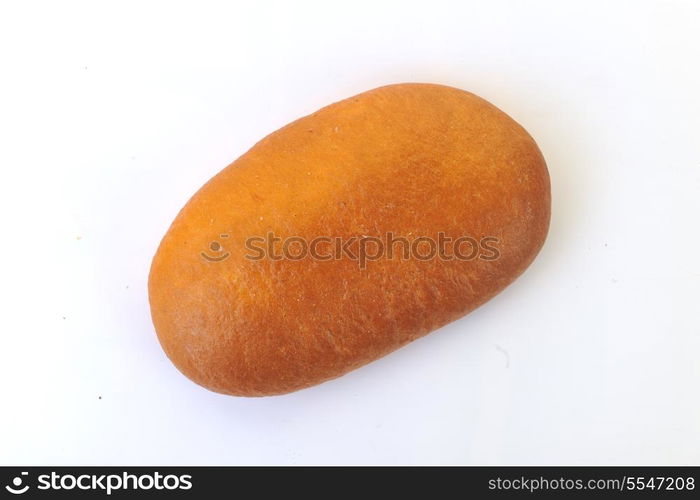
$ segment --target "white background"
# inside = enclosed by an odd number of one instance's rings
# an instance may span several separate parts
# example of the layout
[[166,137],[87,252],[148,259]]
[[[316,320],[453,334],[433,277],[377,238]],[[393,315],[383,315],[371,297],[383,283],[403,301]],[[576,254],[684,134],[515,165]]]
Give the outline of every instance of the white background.
[[[700,236],[700,6],[699,2],[589,1],[373,2],[112,3],[20,2],[0,8],[0,182],[2,312],[0,358],[0,464],[700,464]],[[553,199],[551,232],[542,253],[521,279],[481,309],[387,357],[335,381],[287,396],[259,399],[232,398],[208,392],[179,375],[159,347],[149,316],[146,283],[151,257],[172,218],[197,188],[266,134],[329,103],[380,85],[408,81],[443,83],[470,90],[493,102],[520,122],[537,139],[550,167]]]

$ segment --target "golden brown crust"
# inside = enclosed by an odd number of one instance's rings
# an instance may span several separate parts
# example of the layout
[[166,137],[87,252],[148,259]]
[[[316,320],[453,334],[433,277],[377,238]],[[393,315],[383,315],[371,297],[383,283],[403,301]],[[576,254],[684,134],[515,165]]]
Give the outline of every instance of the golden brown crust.
[[[543,157],[529,134],[508,116],[478,96],[450,87],[428,84],[399,84],[379,88],[328,106],[269,135],[207,183],[183,208],[164,237],[153,262],[148,284],[152,316],[162,346],[175,365],[192,380],[212,390],[233,395],[260,396],[286,393],[332,379],[378,358],[439,327],[466,314],[494,296],[525,270],[542,246],[548,229],[550,213],[549,177]],[[440,231],[453,238],[497,236],[500,259],[489,261],[379,259],[360,269],[356,260],[251,260],[246,257],[245,238],[273,233],[285,237],[351,236],[414,235],[433,237]],[[200,254],[223,234],[229,235],[222,243],[227,259],[210,263]]]

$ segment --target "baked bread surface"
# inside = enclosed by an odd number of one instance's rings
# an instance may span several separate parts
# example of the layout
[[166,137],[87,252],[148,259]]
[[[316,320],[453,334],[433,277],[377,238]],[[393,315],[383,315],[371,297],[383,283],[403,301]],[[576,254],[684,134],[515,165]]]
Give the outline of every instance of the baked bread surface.
[[[154,257],[149,278],[149,295],[152,317],[161,345],[176,367],[193,381],[216,392],[244,396],[261,396],[287,393],[333,379],[389,353],[443,325],[465,315],[500,292],[527,268],[544,243],[550,220],[549,175],[542,155],[530,135],[510,117],[483,99],[459,89],[433,84],[398,84],[378,88],[328,106],[269,135],[203,186],[177,215]],[[253,259],[245,244],[252,237],[265,237],[269,232],[281,238],[298,237],[309,241],[319,237],[355,238],[372,237],[439,238],[439,232],[454,240],[464,236],[497,238],[498,259],[401,259],[402,248],[362,266],[353,258]]]

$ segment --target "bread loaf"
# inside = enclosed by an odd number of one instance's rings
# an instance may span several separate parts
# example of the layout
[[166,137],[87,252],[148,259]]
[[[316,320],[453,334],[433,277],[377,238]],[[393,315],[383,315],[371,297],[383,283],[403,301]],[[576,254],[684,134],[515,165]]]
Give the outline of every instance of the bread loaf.
[[246,397],[283,394],[333,379],[387,354],[478,307],[507,286],[529,266],[545,240],[550,218],[549,178],[544,159],[530,135],[506,114],[476,95],[454,88],[431,84],[400,84],[377,88],[326,107],[267,136],[202,187],[177,215],[154,257],[149,279],[149,295],[153,321],[162,347],[179,370],[198,384],[217,392]]

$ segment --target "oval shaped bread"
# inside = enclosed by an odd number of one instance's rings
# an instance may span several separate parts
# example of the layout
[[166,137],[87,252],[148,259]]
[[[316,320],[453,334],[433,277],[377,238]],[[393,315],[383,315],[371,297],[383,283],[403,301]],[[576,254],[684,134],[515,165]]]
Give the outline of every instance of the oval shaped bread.
[[[550,220],[549,178],[545,162],[535,142],[522,127],[487,101],[460,89],[430,84],[400,84],[378,88],[331,105],[298,120],[269,135],[203,186],[177,215],[154,257],[148,282],[153,322],[162,346],[173,363],[190,379],[216,392],[243,396],[260,396],[287,393],[332,379],[385,355],[480,306],[504,288],[526,269],[544,243]],[[483,238],[496,249],[471,259],[405,257],[399,244],[393,254],[361,263],[345,254],[330,259],[252,258],[250,238],[299,237],[308,242],[318,237],[341,238],[386,237],[388,233],[408,240],[469,237],[480,244]]]

